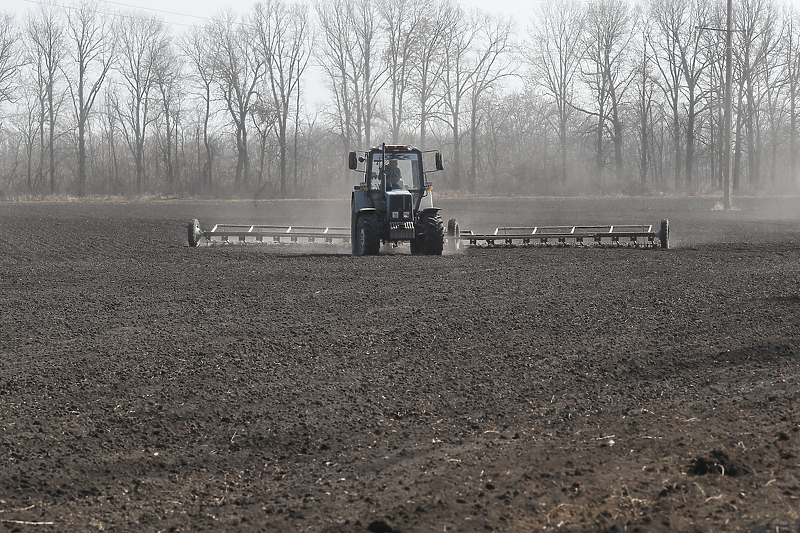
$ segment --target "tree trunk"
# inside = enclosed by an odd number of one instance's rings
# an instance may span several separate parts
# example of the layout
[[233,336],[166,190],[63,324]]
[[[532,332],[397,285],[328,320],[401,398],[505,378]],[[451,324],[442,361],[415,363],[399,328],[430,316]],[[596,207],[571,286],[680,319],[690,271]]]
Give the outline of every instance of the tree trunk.
[[564,99],[559,105],[559,134],[561,166],[560,171],[560,180],[562,184],[567,184],[567,166],[568,162],[567,151],[568,142],[567,133],[567,117]]
[[743,95],[743,85],[739,84],[737,114],[734,154],[733,182],[732,186],[733,190],[739,190],[741,182],[741,156],[742,130],[744,119],[741,112]]
[[687,121],[685,165],[686,183],[686,190],[690,192],[693,188],[693,160],[695,148],[695,134],[694,132],[696,119],[695,112],[694,87],[692,86],[689,91],[689,104]]
[[452,188],[456,190],[460,190],[460,172],[461,160],[460,139],[459,122],[458,117],[459,113],[457,109],[453,115],[453,122],[451,130],[452,131],[453,149],[453,173]]
[[55,140],[55,115],[53,89],[53,84],[51,80],[48,90],[48,105],[49,127],[48,149],[49,153],[49,171],[50,191],[51,195],[55,193],[55,152],[54,148]]
[[678,99],[674,96],[672,105],[673,119],[673,141],[675,158],[674,165],[674,186],[675,190],[680,190],[681,186],[681,165],[680,128],[678,104]]

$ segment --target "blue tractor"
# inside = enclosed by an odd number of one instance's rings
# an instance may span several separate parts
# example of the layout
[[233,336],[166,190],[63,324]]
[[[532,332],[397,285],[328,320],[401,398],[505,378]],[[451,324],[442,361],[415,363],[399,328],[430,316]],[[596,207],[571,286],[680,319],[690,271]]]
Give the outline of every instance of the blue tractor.
[[[437,151],[425,152],[410,146],[383,144],[369,150],[349,153],[349,169],[360,172],[363,178],[362,182],[354,187],[351,198],[351,239],[353,255],[377,255],[383,242],[392,245],[408,241],[412,255],[442,255],[445,239],[445,230],[439,207],[433,205],[432,184],[427,181],[427,173],[443,170],[441,154]],[[448,241],[458,246],[459,240],[457,222],[452,218],[448,223]],[[433,170],[425,170],[423,160],[432,156]]]

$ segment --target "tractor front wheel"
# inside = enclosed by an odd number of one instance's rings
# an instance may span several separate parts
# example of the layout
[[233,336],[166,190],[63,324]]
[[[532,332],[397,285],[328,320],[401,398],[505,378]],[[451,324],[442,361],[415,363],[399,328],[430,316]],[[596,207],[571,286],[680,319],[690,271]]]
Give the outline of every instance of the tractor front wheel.
[[365,213],[359,217],[356,229],[356,238],[354,250],[356,255],[362,256],[365,255],[378,255],[380,248],[380,232],[379,221],[377,215],[373,213]]

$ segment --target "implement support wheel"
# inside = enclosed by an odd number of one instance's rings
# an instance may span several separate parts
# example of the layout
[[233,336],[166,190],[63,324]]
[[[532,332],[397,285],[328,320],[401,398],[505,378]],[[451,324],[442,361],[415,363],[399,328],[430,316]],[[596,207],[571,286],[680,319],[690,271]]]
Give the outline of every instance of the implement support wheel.
[[188,225],[187,229],[188,237],[188,243],[190,247],[197,247],[199,244],[200,233],[199,222],[197,219],[193,219]]
[[459,224],[455,218],[448,219],[447,230],[448,251],[452,252],[456,252],[461,249],[460,230]]
[[665,219],[661,221],[661,226],[659,235],[662,249],[669,249],[669,221]]

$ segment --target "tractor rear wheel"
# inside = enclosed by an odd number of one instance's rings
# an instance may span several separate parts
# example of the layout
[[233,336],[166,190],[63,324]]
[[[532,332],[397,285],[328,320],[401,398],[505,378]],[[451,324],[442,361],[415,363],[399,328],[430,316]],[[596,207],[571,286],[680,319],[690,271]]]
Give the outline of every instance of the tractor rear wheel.
[[378,255],[380,248],[380,230],[378,216],[374,213],[365,213],[359,217],[356,229],[356,239],[354,248],[355,254],[360,256],[367,255]]
[[424,215],[420,221],[424,229],[425,237],[422,243],[422,250],[425,255],[442,255],[444,242],[444,225],[441,216],[437,213],[434,214]]
[[669,249],[669,221],[665,219],[661,221],[660,233],[661,249]]

